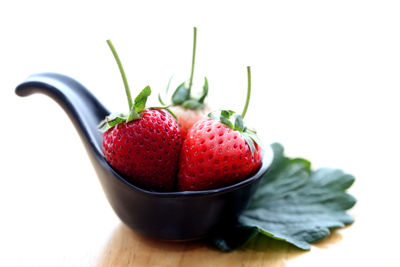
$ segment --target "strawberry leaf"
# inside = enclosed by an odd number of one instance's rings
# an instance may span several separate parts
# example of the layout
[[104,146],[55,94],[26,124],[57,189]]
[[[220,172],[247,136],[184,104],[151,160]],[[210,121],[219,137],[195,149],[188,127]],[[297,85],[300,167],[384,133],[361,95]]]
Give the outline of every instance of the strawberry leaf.
[[260,235],[287,242],[301,249],[306,250],[310,249],[310,244],[315,242],[329,235],[331,228],[342,227],[353,222],[353,218],[345,212],[356,204],[356,199],[345,191],[353,184],[355,178],[351,175],[347,174],[338,169],[323,168],[312,171],[310,162],[299,158],[291,159],[284,156],[282,145],[276,143],[271,145],[274,151],[274,159],[270,168],[262,178],[259,187],[250,201],[249,207],[240,216],[237,224],[221,232],[213,238],[213,244],[223,251],[229,251],[243,245],[255,236]]
[[128,122],[139,119],[140,117],[139,113],[137,113],[134,107],[130,110],[130,112],[127,119],[126,118],[126,122]]
[[98,126],[98,130],[103,133],[107,131],[109,129],[120,123],[121,123],[127,120],[128,116],[126,114],[120,113],[113,113],[108,116],[102,121],[100,123]]
[[235,112],[231,110],[221,110],[221,116],[226,118],[229,119],[230,119],[230,118]]
[[208,93],[208,81],[206,77],[204,77],[205,81],[204,82],[203,88],[203,92],[199,99],[198,98],[198,102],[203,103],[204,103],[204,101]]
[[231,121],[230,122],[229,118],[226,117],[221,114],[220,118],[220,122],[228,126],[228,127],[233,129],[233,125]]
[[244,131],[244,127],[245,129],[242,117],[240,115],[236,115],[238,116],[235,116],[235,121],[234,128],[239,131],[241,132]]
[[201,103],[197,100],[193,99],[189,99],[189,100],[184,101],[182,105],[183,107],[195,110],[199,109],[204,107],[204,104]]
[[212,119],[215,120],[219,121],[218,120],[218,119],[214,113],[209,113],[207,116]]
[[184,81],[183,83],[180,84],[175,91],[172,96],[172,103],[175,105],[180,105],[189,99],[189,90],[186,86]]
[[176,115],[168,108],[164,108],[165,110],[173,116],[176,121],[178,121],[178,119]]
[[[162,100],[161,92],[159,92],[158,95],[158,99],[160,103],[164,106],[166,106],[166,105],[163,99]],[[171,76],[168,82],[165,93],[167,94],[169,90],[170,86],[173,76]]]
[[160,91],[158,94],[158,99],[160,103],[164,106],[166,106],[165,102],[163,100]]
[[247,132],[243,132],[242,135],[249,147],[252,155],[254,155],[255,150],[256,152],[256,148],[254,142],[254,141],[249,135]]
[[249,130],[247,127],[245,130],[245,134],[256,143],[260,146],[262,146],[262,144],[255,131]]

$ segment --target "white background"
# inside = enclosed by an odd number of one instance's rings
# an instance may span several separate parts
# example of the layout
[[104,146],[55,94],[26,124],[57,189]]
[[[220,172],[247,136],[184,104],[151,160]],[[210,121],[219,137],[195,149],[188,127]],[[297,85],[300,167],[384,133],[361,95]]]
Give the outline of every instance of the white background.
[[[360,201],[352,213],[360,223],[368,213],[376,213],[376,226],[385,238],[399,235],[397,213],[384,207],[398,196],[400,135],[399,117],[400,61],[400,6],[398,1],[303,1],[39,1],[1,1],[0,6],[0,153],[0,204],[2,218],[0,222],[0,247],[4,258],[13,262],[21,253],[36,260],[41,260],[49,243],[79,253],[81,244],[71,229],[85,226],[85,216],[108,218],[111,226],[118,222],[105,200],[78,136],[62,110],[48,98],[37,95],[27,98],[18,98],[13,89],[30,74],[44,71],[59,72],[75,78],[88,87],[111,111],[127,111],[127,104],[119,72],[105,41],[111,37],[123,62],[133,94],[149,84],[154,92],[163,91],[170,76],[174,75],[174,86],[189,78],[192,42],[192,26],[198,26],[198,45],[194,86],[200,88],[204,76],[208,77],[210,88],[209,101],[213,108],[228,108],[240,111],[244,102],[246,86],[246,66],[251,65],[253,73],[253,93],[247,117],[248,123],[258,129],[265,143],[282,142],[289,156],[309,158],[315,167],[327,166],[342,168],[358,178],[351,191]],[[68,261],[68,255],[59,251],[47,256],[48,262]],[[54,233],[53,238],[39,241],[43,231]],[[95,235],[100,244],[108,237]],[[88,236],[97,227],[89,224]],[[398,256],[389,253],[389,262]],[[362,229],[366,232],[374,232],[378,229]],[[150,103],[157,103],[154,93]],[[367,254],[369,247],[365,245],[364,249]],[[373,197],[379,193],[379,200]],[[85,198],[86,202],[76,201]]]

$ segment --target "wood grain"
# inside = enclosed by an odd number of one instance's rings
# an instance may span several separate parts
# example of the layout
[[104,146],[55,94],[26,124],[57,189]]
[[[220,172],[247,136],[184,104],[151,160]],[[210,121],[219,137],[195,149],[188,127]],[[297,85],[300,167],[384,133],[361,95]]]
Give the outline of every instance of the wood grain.
[[121,224],[115,231],[102,252],[96,265],[100,267],[111,266],[127,266],[131,265],[140,266],[161,266],[165,267],[174,266],[285,266],[285,260],[296,258],[302,254],[307,253],[285,243],[266,238],[258,238],[251,242],[246,248],[228,253],[220,252],[214,248],[200,242],[190,242],[178,243],[164,242],[145,237],[138,234]]

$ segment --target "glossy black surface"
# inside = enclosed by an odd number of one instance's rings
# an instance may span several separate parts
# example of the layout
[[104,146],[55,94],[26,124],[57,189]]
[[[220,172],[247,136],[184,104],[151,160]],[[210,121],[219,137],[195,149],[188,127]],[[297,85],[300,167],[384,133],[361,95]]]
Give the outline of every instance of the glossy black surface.
[[113,209],[122,221],[132,229],[145,235],[165,240],[189,240],[204,237],[221,227],[233,222],[246,207],[259,182],[260,178],[268,168],[272,160],[272,153],[269,147],[263,153],[263,165],[257,173],[246,180],[234,185],[213,190],[186,192],[169,192],[165,193],[148,191],[137,187],[128,182],[112,169],[105,160],[101,149],[102,143],[102,134],[97,131],[97,125],[109,112],[86,88],[76,81],[64,75],[52,73],[41,73],[31,76],[16,88],[16,94],[20,96],[26,96],[36,93],[42,93],[54,99],[66,112],[74,124],[80,136],[98,176],[106,196]]

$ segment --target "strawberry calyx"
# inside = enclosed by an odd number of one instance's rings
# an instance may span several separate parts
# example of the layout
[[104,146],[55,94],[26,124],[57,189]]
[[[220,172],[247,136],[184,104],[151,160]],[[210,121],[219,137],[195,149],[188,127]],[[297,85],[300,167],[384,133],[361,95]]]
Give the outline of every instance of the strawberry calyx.
[[209,115],[207,116],[222,123],[228,127],[234,130],[239,132],[243,137],[248,145],[253,156],[256,149],[255,144],[261,146],[261,143],[259,139],[255,130],[247,127],[244,123],[243,119],[246,115],[250,100],[251,90],[251,70],[249,66],[247,68],[247,77],[248,83],[246,100],[245,105],[241,114],[236,113],[235,111],[229,110],[221,110],[207,114]]
[[204,77],[204,81],[203,90],[201,95],[197,97],[191,96],[191,89],[186,84],[186,82],[181,83],[174,92],[171,99],[172,101],[172,105],[175,106],[182,106],[186,108],[195,110],[200,109],[205,107],[204,101],[208,93],[208,81],[206,77]]
[[208,114],[208,117],[215,120],[220,122],[233,130],[238,131],[242,136],[245,140],[249,147],[253,156],[256,149],[255,144],[261,146],[261,142],[259,139],[255,130],[247,127],[244,122],[242,115],[239,114],[231,110],[220,110]]
[[101,121],[98,127],[100,132],[105,132],[109,129],[120,123],[125,122],[127,123],[134,120],[140,119],[141,115],[141,112],[145,109],[148,96],[151,94],[151,88],[147,85],[139,94],[135,99],[131,109],[129,113],[112,113],[106,117],[103,121]]
[[[193,82],[193,78],[195,62],[196,47],[197,37],[197,28],[194,26],[193,43],[192,58],[191,73],[190,78],[188,82],[183,82],[177,87],[173,93],[171,98],[172,106],[181,106],[188,109],[196,110],[201,109],[205,107],[204,101],[208,94],[208,81],[206,77],[204,77],[204,83],[202,93],[198,96],[192,96],[191,91]],[[167,86],[166,93],[168,93],[172,77],[171,77]],[[159,93],[158,97],[161,104],[166,105],[162,99]]]
[[[142,111],[145,110],[146,106],[147,98],[151,95],[151,90],[150,86],[146,86],[136,97],[133,103],[132,99],[131,94],[125,73],[121,62],[117,52],[110,39],[106,41],[114,57],[119,68],[120,73],[123,81],[128,102],[129,108],[129,113],[112,113],[105,118],[98,126],[98,130],[103,133],[118,124],[123,122],[127,123],[134,120],[140,119]],[[159,109],[163,108],[170,112],[167,105],[167,107],[158,107]]]

